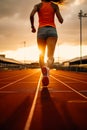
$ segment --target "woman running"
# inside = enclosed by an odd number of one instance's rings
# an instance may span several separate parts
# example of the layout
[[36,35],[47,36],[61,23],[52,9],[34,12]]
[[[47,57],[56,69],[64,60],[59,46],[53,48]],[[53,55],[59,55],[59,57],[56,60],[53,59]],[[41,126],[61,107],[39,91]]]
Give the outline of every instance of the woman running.
[[[37,33],[37,39],[38,47],[40,51],[41,52],[39,57],[39,61],[43,76],[42,81],[43,85],[46,86],[49,84],[49,78],[48,74],[49,72],[49,68],[51,68],[54,62],[54,53],[57,40],[58,37],[56,27],[54,20],[55,15],[55,13],[57,17],[59,22],[62,24],[63,23],[63,19],[60,13],[60,11],[58,5],[59,4],[52,3],[55,1],[61,3],[64,1],[62,0],[41,0],[41,2],[39,4],[35,5],[30,15],[30,20],[32,32],[35,33],[36,31],[34,24],[34,16],[36,12],[38,13],[39,23],[39,25]],[[47,65],[45,65],[44,59],[46,47],[47,47]]]

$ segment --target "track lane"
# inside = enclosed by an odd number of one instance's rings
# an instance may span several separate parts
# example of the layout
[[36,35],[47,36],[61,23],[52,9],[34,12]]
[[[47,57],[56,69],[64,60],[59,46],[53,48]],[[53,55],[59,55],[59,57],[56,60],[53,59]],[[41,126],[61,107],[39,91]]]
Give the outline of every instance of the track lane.
[[24,130],[29,130],[30,128],[33,117],[35,109],[36,101],[37,101],[37,97],[38,95],[41,82],[42,75],[40,75],[40,76],[37,87],[35,95],[33,101],[32,106],[30,112],[28,116],[28,118],[26,122],[26,124]]
[[59,71],[57,70],[58,73],[55,73],[55,69],[53,72],[52,70],[52,73],[57,75],[62,76],[69,78],[69,77],[76,80],[84,82],[87,82],[87,73],[75,72],[71,71],[71,72],[69,71],[65,71],[65,74],[64,71],[60,70]]
[[69,79],[80,82],[87,84],[87,81],[81,80],[83,79],[78,79],[74,77],[73,78],[69,76],[64,75],[60,75],[56,74],[54,75],[64,78],[62,77]]
[[65,86],[69,88],[71,90],[79,95],[85,99],[87,99],[87,97],[76,90],[72,88],[72,87],[60,80],[51,75],[50,75],[52,78],[61,83]]
[[21,75],[22,73],[22,75],[26,73],[26,74],[30,72],[32,72],[29,68],[29,72],[28,70],[15,70],[5,71],[1,71],[0,74],[0,80],[6,79],[7,77],[7,79],[14,76]]
[[8,87],[4,88],[0,91],[1,92],[0,95],[0,117],[4,116],[2,117],[4,118],[0,118],[0,128],[1,130],[5,129],[10,130],[10,129],[15,130],[23,130],[27,119],[28,114],[30,111],[33,99],[36,91],[38,80],[40,73],[41,72],[36,70],[32,71],[31,76],[29,73],[29,76],[25,78],[24,77],[19,81],[14,84],[10,84]]
[[34,71],[36,72],[30,72],[29,74],[27,73],[23,74],[23,71],[22,74],[21,74],[14,76],[15,75],[14,73],[12,77],[11,75],[9,78],[3,78],[1,83],[1,80],[0,83],[0,90],[1,90],[16,83],[24,79],[33,75],[39,71]]
[[71,72],[66,72],[66,70],[64,74],[61,70],[59,73],[55,73],[54,70],[52,73],[55,78],[57,79],[57,78],[66,84],[68,84],[71,88],[76,90],[77,91],[81,93],[85,96],[87,97],[87,80],[82,80],[87,78],[86,77],[87,75],[82,73],[77,73],[73,72],[69,73]]
[[[44,87],[44,89],[41,85],[40,90],[38,96],[35,110],[32,122],[29,130],[35,130],[33,129],[40,130],[51,130],[49,129],[56,130],[86,130],[87,128],[87,122],[86,124],[87,118],[87,110],[86,112],[87,106],[87,97],[76,90],[73,89],[73,87],[71,87],[68,85],[66,85],[67,79],[65,79],[61,78],[61,81],[59,77],[55,77],[52,72],[50,76],[50,85],[49,83],[48,87]],[[69,84],[74,82],[70,79],[68,79]],[[55,72],[55,73],[59,73],[59,71],[55,71]],[[65,73],[66,75],[66,72],[62,72]],[[53,72],[54,72],[54,70],[52,70]],[[83,82],[82,84],[84,84]]]
[[[39,85],[40,88],[38,92],[36,101],[34,108],[35,108],[34,113],[30,126],[29,130],[46,130],[50,129],[61,130],[82,130],[80,129],[86,130],[87,128],[86,122],[87,118],[87,101],[86,99],[69,88],[65,87],[67,86],[58,81],[57,80],[60,80],[66,84],[67,82],[69,86],[71,84],[77,85],[80,82],[78,81],[74,81],[74,84],[72,79],[68,79],[63,77],[60,78],[58,75],[59,75],[60,71],[56,71],[52,70],[51,73],[52,76],[58,79],[56,80],[55,79],[50,76],[50,85],[49,83],[48,87],[44,87],[39,83],[40,87]],[[26,78],[14,84],[3,89],[2,88],[2,93],[0,93],[0,103],[1,109],[0,107],[0,112],[1,118],[3,115],[3,119],[0,119],[0,127],[1,129],[3,125],[4,127],[2,128],[5,128],[15,130],[24,130],[26,123],[27,125],[27,120],[30,114],[30,111],[32,107],[32,103],[37,89],[38,80],[40,75],[40,71],[39,70],[36,74]],[[70,72],[71,73],[62,72],[62,75],[65,74],[63,75],[70,74],[66,76],[69,77],[71,74],[71,78],[72,78],[72,73]],[[6,110],[6,106],[9,106],[9,109],[7,109]],[[79,90],[80,91],[82,90],[80,85]],[[36,70],[32,70],[33,73]],[[4,101],[7,104],[3,104]],[[82,83],[81,85],[84,84],[86,83]],[[76,77],[74,76],[73,76],[74,78]]]

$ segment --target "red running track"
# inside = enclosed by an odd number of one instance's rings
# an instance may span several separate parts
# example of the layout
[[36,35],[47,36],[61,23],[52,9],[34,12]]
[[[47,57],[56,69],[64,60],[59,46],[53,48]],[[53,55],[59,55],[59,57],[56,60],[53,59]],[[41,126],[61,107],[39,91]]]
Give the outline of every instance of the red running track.
[[51,70],[50,75],[50,83],[47,87],[43,87],[41,83],[41,74],[40,69],[28,69],[30,70],[26,70],[8,71],[0,72],[0,130],[87,130],[87,73],[81,73],[64,71],[56,70]]

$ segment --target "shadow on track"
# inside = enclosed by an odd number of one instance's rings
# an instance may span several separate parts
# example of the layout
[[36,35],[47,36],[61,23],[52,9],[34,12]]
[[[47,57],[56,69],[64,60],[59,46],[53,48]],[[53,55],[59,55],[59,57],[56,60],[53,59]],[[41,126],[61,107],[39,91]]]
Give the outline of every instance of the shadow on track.
[[[29,104],[30,106],[29,101],[29,97],[26,97],[24,100],[16,109],[12,114],[13,115],[9,115],[11,116],[2,124],[0,124],[0,130],[24,130],[24,127],[26,122],[27,116],[29,112]],[[11,108],[6,108],[9,109]]]
[[70,119],[69,120],[68,123],[71,123],[67,125],[69,126],[67,126],[66,122],[60,112],[60,110],[58,110],[58,107],[57,109],[51,97],[50,98],[50,94],[47,87],[44,87],[41,92],[41,105],[42,109],[41,107],[42,111],[42,122],[43,128],[41,129],[46,130],[78,130],[78,129],[74,123],[73,122],[68,112],[67,108],[66,103],[62,102],[63,103],[59,103],[59,106],[61,110],[64,115],[65,117],[66,115],[66,120]]

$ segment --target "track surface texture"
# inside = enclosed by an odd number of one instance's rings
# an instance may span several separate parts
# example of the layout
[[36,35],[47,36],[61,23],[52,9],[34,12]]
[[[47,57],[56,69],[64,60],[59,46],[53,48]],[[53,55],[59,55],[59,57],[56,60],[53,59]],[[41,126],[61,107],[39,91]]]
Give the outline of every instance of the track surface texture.
[[41,83],[42,75],[40,69],[24,69],[26,70],[22,70],[4,71],[0,72],[0,130],[87,130],[87,73],[72,72],[68,71],[54,70],[55,69],[50,70],[50,74],[49,78],[50,82],[48,86],[42,86],[42,81]]

